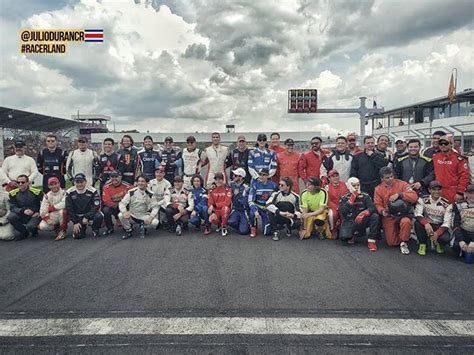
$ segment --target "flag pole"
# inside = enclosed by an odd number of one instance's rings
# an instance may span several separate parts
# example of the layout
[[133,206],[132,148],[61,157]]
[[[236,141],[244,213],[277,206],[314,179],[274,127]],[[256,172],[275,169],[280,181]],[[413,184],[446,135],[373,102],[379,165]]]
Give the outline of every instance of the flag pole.
[[454,75],[455,79],[454,83],[455,95],[457,91],[457,68],[453,68],[452,71],[452,73],[456,73]]

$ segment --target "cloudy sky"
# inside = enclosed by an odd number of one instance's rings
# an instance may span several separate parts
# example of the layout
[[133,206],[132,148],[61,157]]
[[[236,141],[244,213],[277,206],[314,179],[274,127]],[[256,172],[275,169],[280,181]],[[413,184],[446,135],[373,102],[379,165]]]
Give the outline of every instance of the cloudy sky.
[[[309,130],[321,131],[326,135],[358,130],[358,118],[350,115],[287,115],[287,90],[291,88],[318,88],[320,108],[357,106],[359,96],[376,97],[377,103],[387,109],[447,94],[451,68],[458,67],[458,90],[474,86],[473,29],[474,2],[467,0],[352,1],[314,0],[137,0],[56,0],[0,0],[0,105],[70,118],[79,109],[81,113],[99,113],[112,116],[118,130],[136,128],[142,131],[201,131],[224,130],[225,124],[235,124],[238,131]],[[66,55],[20,55],[18,41],[20,28],[104,28],[105,42],[70,44]]]

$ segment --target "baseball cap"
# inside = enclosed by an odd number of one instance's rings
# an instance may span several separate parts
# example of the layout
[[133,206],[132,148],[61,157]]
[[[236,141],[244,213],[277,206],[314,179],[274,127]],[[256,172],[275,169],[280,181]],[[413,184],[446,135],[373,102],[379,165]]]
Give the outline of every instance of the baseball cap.
[[246,177],[246,173],[244,169],[242,168],[238,168],[232,171],[234,175],[240,176],[245,178]]
[[316,177],[311,177],[308,179],[308,183],[315,186],[321,186],[321,182],[320,178]]
[[287,145],[294,145],[295,143],[293,139],[291,138],[289,138],[285,140],[284,144]]
[[214,175],[214,180],[219,179],[224,180],[224,175],[220,172],[216,172]]
[[174,182],[183,182],[183,178],[180,176],[175,176],[174,178]]
[[328,175],[329,177],[337,174],[338,175],[339,175],[338,171],[335,169],[331,169],[328,173]]
[[467,186],[465,190],[465,192],[472,193],[474,192],[474,184],[471,184]]
[[17,148],[20,148],[25,146],[25,145],[24,141],[20,140],[18,140],[14,142],[14,146]]
[[240,134],[237,138],[237,141],[246,141],[246,140],[245,136],[241,135]]
[[405,142],[405,138],[400,136],[401,137],[397,137],[395,141],[395,143],[400,142],[398,141]]
[[167,136],[164,140],[164,142],[168,142],[166,141],[170,142],[173,142],[173,138],[171,136]]
[[266,142],[267,138],[266,134],[260,134],[257,136],[257,140],[265,140]]
[[186,140],[187,143],[192,143],[196,142],[196,138],[193,136],[188,136]]
[[121,172],[116,170],[115,170],[111,172],[110,175],[112,177],[116,177],[121,176]]
[[264,174],[269,175],[269,170],[267,168],[263,168],[259,170],[258,173],[259,175]]
[[83,142],[87,143],[88,142],[88,138],[84,136],[80,136],[78,139],[78,142]]
[[430,182],[429,187],[430,189],[433,188],[437,187],[442,188],[442,184],[438,181],[436,180],[434,180]]
[[74,176],[74,181],[84,181],[86,180],[86,176],[82,173],[79,173]]
[[451,143],[448,136],[446,135],[441,136],[438,140],[438,142],[443,141],[447,141],[445,142]]
[[50,177],[47,181],[47,183],[48,185],[57,184],[59,183],[59,179],[56,177]]

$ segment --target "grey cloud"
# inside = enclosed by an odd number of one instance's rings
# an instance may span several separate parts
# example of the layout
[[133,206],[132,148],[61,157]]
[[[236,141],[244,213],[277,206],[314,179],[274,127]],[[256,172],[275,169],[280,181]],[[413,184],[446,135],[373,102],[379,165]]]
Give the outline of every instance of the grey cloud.
[[187,58],[204,59],[206,58],[207,48],[204,44],[200,43],[195,43],[193,44],[188,46],[184,54],[183,53],[183,57]]

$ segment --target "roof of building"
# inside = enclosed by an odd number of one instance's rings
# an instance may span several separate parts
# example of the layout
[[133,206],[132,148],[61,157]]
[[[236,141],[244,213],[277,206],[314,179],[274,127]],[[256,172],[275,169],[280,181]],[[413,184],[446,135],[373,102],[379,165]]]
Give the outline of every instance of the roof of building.
[[[447,95],[416,103],[387,110],[380,114],[375,114],[370,117],[373,118],[378,118],[384,116],[391,115],[397,113],[401,111],[406,111],[410,109],[416,109],[434,107],[438,107],[449,102],[448,95]],[[463,101],[470,100],[474,99],[474,90],[470,88],[457,93],[455,96],[457,101]]]
[[37,131],[41,131],[50,132],[79,126],[79,122],[72,120],[46,115],[26,111],[5,107],[0,107],[0,127],[4,128]]

